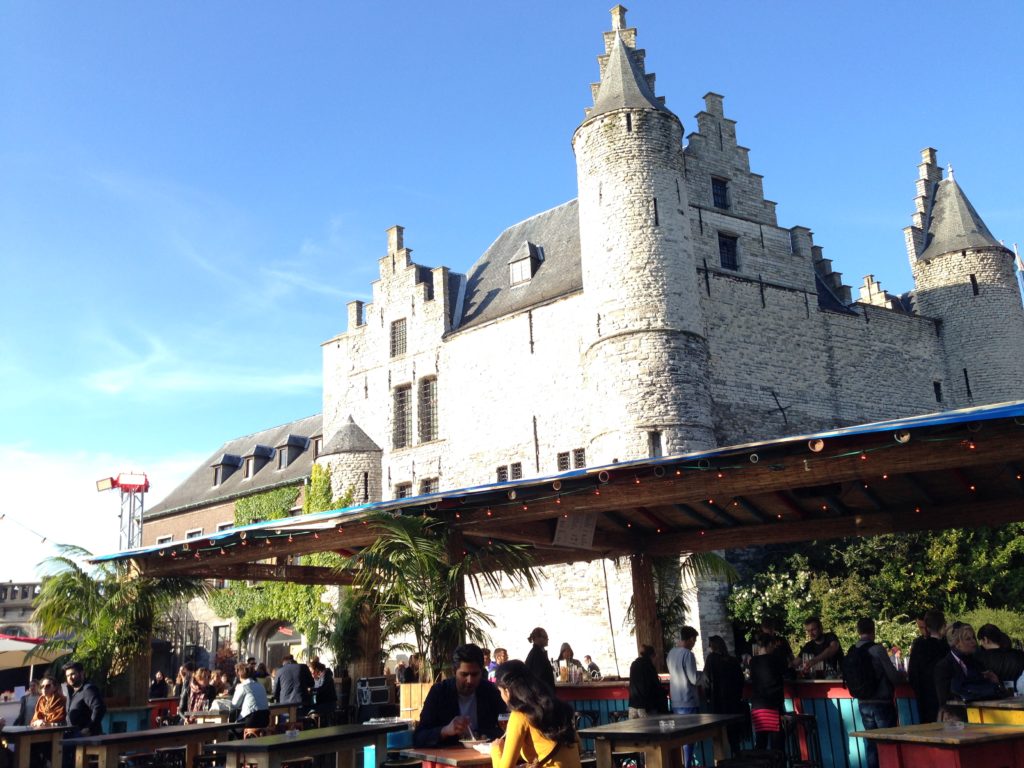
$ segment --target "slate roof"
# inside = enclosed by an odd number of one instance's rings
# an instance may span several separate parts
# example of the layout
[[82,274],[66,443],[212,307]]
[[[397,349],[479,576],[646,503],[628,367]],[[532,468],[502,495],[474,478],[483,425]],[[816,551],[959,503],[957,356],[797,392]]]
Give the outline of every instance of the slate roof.
[[621,36],[617,34],[602,75],[594,106],[587,114],[587,119],[622,108],[654,109],[665,112],[670,112],[653,92],[649,86],[644,72],[634,59]]
[[[322,434],[322,416],[319,414],[231,440],[221,446],[183,482],[159,503],[145,510],[145,520],[193,508],[205,506],[281,486],[300,483],[310,475],[314,457],[311,439]],[[225,457],[244,457],[267,452],[262,446],[275,449],[286,444],[304,448],[285,469],[278,469],[276,459],[265,455],[266,463],[259,467],[252,478],[245,479],[241,461],[237,461],[238,468],[217,486],[213,486],[214,466],[223,462]]]
[[[456,319],[453,330],[475,327],[503,316],[529,308],[583,288],[580,254],[580,239],[577,201],[573,200],[507,228],[468,271],[462,315]],[[543,257],[530,281],[511,286],[509,264],[527,242],[540,247]]]
[[937,184],[929,216],[925,249],[917,258],[926,261],[943,254],[960,250],[991,247],[1007,250],[994,238],[954,178],[948,177]]
[[322,450],[321,455],[329,455],[358,452],[381,452],[382,450],[354,421],[350,414],[340,429],[330,439]]

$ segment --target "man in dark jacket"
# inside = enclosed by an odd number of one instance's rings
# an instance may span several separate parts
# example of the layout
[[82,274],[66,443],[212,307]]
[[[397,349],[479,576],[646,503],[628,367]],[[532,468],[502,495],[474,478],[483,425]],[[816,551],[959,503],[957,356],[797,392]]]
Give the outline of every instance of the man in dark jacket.
[[454,676],[433,685],[427,696],[420,714],[419,722],[413,736],[414,745],[418,747],[456,744],[460,739],[471,738],[470,734],[482,738],[498,738],[502,733],[497,723],[498,715],[507,710],[497,687],[484,678],[483,653],[477,645],[468,644],[457,647],[453,655]]
[[[874,693],[859,698],[858,705],[865,730],[893,727],[897,725],[897,715],[894,699],[895,687],[903,681],[903,676],[893,665],[884,647],[875,642],[875,624],[873,619],[865,617],[858,620],[857,625],[859,639],[850,653],[864,651],[869,655],[876,681]],[[876,742],[867,739],[866,748],[866,760],[868,768],[878,768],[879,763]]]
[[649,645],[642,645],[639,657],[630,665],[629,682],[629,719],[636,719],[660,713],[668,713],[668,696],[660,681],[654,663],[655,649]]
[[76,736],[84,736],[99,735],[103,733],[102,721],[107,709],[99,689],[85,679],[83,667],[79,662],[70,662],[63,667],[69,692],[69,698],[67,708],[67,719]]
[[311,693],[314,686],[312,675],[306,665],[297,664],[293,656],[289,654],[283,658],[282,665],[277,671],[273,687],[273,695],[277,703],[302,706],[305,711],[311,705]]

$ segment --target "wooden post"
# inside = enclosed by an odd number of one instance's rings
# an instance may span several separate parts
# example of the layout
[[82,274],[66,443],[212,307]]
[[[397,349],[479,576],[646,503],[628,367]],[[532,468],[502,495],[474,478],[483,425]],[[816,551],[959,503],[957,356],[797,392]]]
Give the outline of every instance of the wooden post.
[[363,604],[360,616],[359,647],[362,651],[361,656],[352,663],[352,678],[357,680],[363,677],[372,677],[381,675],[383,670],[381,629],[380,618],[370,601]]
[[633,609],[635,628],[635,635],[638,653],[642,645],[651,645],[655,649],[656,663],[664,670],[664,647],[662,626],[657,614],[652,558],[648,554],[639,553],[630,556],[633,591]]

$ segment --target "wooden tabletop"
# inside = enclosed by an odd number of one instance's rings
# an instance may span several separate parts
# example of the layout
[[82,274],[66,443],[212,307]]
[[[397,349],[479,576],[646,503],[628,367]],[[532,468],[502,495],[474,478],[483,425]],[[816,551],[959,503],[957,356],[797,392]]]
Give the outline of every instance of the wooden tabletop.
[[968,707],[979,707],[995,709],[1024,711],[1024,697],[1011,697],[1003,699],[979,701],[970,702],[962,705]]
[[188,739],[208,735],[212,737],[235,727],[236,724],[212,723],[179,725],[139,731],[98,735],[80,736],[64,740],[67,746],[102,746],[136,742],[157,739],[164,740],[174,737],[181,737]]
[[[580,736],[598,739],[620,739],[627,738],[651,741],[674,739],[692,732],[705,729],[712,726],[723,726],[732,722],[737,722],[743,719],[741,715],[701,714],[684,715],[680,714],[664,715],[625,720],[615,723],[587,728],[578,731]],[[672,722],[671,726],[661,727],[663,723]]]
[[37,727],[31,726],[19,726],[5,725],[0,731],[4,735],[17,735],[29,733],[47,733],[55,731],[63,731],[69,728],[65,725],[46,725]]
[[1024,739],[1024,726],[1001,725],[964,724],[962,728],[950,727],[949,723],[929,723],[865,731],[850,732],[849,736],[881,741],[889,741],[939,745],[961,745],[1015,739]]
[[[272,751],[278,748],[285,748],[295,745],[312,745],[373,736],[407,729],[407,723],[382,723],[380,724],[359,724],[335,726],[303,731],[294,731],[294,735],[282,734],[232,741],[221,742],[215,745],[216,752],[238,752],[251,753]],[[196,728],[205,726],[184,726]]]
[[455,747],[433,747],[409,748],[401,750],[400,754],[404,757],[421,760],[427,762],[460,767],[465,766],[491,764],[491,759],[489,753],[485,754],[471,748],[461,746]]

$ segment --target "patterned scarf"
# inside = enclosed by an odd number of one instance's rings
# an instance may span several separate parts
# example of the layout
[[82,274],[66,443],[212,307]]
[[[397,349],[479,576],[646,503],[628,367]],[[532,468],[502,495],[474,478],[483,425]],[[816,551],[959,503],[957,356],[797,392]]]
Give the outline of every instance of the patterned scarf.
[[56,693],[51,695],[41,695],[37,702],[33,716],[33,721],[41,720],[46,724],[58,724],[63,723],[66,719],[66,699],[61,693]]

